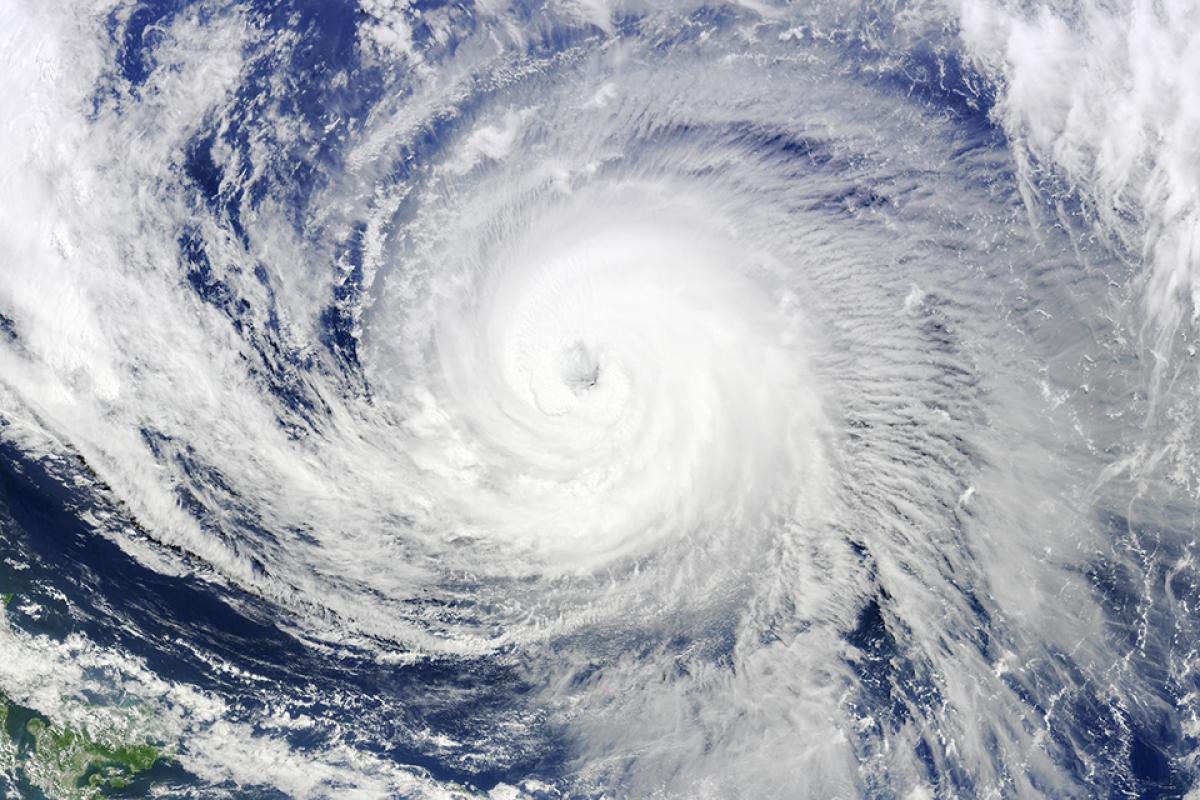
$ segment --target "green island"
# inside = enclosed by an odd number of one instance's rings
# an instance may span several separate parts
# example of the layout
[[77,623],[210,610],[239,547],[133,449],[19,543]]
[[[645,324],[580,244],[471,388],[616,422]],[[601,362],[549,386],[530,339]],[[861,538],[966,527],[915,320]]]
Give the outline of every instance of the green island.
[[135,778],[159,762],[169,758],[160,747],[147,743],[115,742],[91,734],[87,729],[55,724],[36,710],[19,705],[0,692],[0,765],[15,767],[20,776],[53,800],[90,800],[127,788]]
[[[119,793],[156,765],[169,763],[173,758],[165,749],[142,738],[132,737],[127,731],[139,728],[137,718],[144,720],[154,713],[148,706],[138,705],[121,709],[126,721],[134,724],[118,726],[124,731],[94,730],[86,726],[57,723],[35,709],[18,704],[0,690],[0,769],[34,792],[34,796],[55,800],[93,800]],[[7,608],[15,598],[13,592],[0,592],[0,610]]]

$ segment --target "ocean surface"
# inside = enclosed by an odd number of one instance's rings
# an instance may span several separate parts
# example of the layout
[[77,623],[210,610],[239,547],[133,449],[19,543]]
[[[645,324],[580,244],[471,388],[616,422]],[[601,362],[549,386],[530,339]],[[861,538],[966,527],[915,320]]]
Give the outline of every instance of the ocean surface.
[[0,798],[314,798],[669,799],[1200,798],[1200,4],[1193,0],[856,0],[703,2],[699,0],[0,0]]

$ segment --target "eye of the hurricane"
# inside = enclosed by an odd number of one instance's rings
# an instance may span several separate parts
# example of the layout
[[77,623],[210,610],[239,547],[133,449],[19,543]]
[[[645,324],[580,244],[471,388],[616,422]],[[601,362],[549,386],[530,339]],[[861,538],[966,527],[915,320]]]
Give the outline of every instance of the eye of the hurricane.
[[561,353],[559,363],[563,382],[576,393],[595,387],[599,379],[600,366],[597,359],[588,346],[582,342],[576,342]]
[[584,398],[584,393],[595,388],[599,380],[599,364],[595,355],[587,345],[579,340],[572,344],[561,346],[558,355],[541,365],[534,365],[530,379],[530,388],[538,408],[547,414],[562,414],[572,412]]
[[[618,556],[636,555],[671,542],[751,535],[783,517],[811,511],[822,471],[820,406],[794,297],[773,286],[772,257],[742,243],[721,220],[624,195],[556,205],[537,222],[506,220],[502,235],[442,233],[443,259],[463,267],[430,289],[431,303],[439,306],[430,325],[431,355],[406,377],[427,378],[405,388],[421,405],[408,411],[417,440],[404,444],[408,452],[429,454],[422,471],[436,515],[430,527],[452,523],[478,543],[516,549],[539,569],[589,570]],[[463,255],[459,242],[470,238],[478,249]],[[445,458],[447,441],[454,443],[452,461]]]

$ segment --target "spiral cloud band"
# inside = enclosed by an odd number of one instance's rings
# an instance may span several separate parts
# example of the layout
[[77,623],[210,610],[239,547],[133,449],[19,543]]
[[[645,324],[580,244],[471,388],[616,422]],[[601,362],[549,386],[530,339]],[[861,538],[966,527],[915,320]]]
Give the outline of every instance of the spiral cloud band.
[[[689,209],[682,215],[651,187],[618,187],[593,196],[538,198],[531,203],[560,205],[536,221],[515,219],[496,233],[484,232],[485,252],[439,254],[456,287],[441,290],[428,354],[404,376],[416,376],[427,414],[438,418],[417,448],[443,461],[435,491],[463,506],[453,511],[482,537],[497,537],[572,569],[651,547],[659,537],[685,535],[705,529],[761,528],[766,516],[793,513],[819,459],[821,427],[811,373],[805,387],[805,353],[779,299],[755,282],[754,254],[720,232],[720,220]],[[395,354],[385,319],[376,319],[365,336],[385,374]],[[388,389],[410,396],[415,388],[399,376],[388,381]]]
[[0,189],[0,787],[5,797],[734,798],[1195,797],[1198,753],[1196,231],[1200,211],[1200,100],[1186,70],[1200,18],[1186,3],[603,2],[451,4],[402,0],[0,0]]

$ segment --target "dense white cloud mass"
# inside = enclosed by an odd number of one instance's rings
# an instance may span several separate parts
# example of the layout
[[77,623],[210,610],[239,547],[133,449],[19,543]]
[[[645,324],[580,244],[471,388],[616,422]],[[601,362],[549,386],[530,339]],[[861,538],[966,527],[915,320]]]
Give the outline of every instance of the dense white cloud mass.
[[[169,756],[137,779],[168,797],[1192,797],[1198,735],[1196,316],[1200,303],[1200,91],[1194,78],[1200,8],[1186,2],[940,3],[483,2],[470,6],[394,0],[0,2],[0,593],[15,595],[0,616],[0,706],[113,743],[151,743]],[[87,781],[14,733],[0,742],[0,786],[11,795],[90,796]]]

